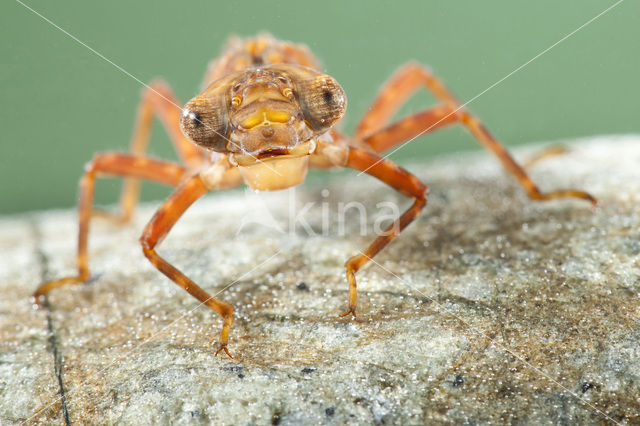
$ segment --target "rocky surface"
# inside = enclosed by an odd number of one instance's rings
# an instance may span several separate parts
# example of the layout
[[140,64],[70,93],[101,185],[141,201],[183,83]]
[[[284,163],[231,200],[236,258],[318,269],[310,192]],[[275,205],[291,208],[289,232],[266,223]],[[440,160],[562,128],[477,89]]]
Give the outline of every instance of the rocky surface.
[[[419,218],[359,274],[358,319],[337,317],[346,309],[347,291],[342,263],[371,242],[374,228],[396,202],[404,209],[409,202],[370,177],[350,173],[329,175],[291,191],[256,195],[241,190],[203,199],[190,209],[158,250],[214,295],[235,305],[237,315],[229,346],[237,360],[214,356],[221,320],[150,266],[136,240],[157,203],[140,207],[133,223],[122,227],[96,218],[90,238],[92,281],[87,284],[52,291],[43,309],[35,310],[27,298],[39,282],[74,272],[76,212],[59,211],[0,218],[0,423],[126,423],[304,424],[537,423],[640,424],[640,136],[615,136],[576,141],[568,154],[546,160],[530,170],[543,190],[572,186],[590,191],[601,201],[597,209],[578,199],[533,203],[490,154],[479,153],[406,166],[430,185],[429,204]],[[522,160],[541,148],[530,147],[516,152]],[[362,236],[360,216],[364,211],[366,232]],[[362,203],[362,211],[346,202]]]

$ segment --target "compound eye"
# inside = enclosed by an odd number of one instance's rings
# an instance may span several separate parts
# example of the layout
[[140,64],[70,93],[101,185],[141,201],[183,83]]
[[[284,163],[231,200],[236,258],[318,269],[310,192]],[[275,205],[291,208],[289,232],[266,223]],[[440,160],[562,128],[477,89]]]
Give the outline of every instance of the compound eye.
[[200,114],[189,110],[190,109],[184,108],[182,114],[182,119],[185,125],[189,127],[198,127],[202,125],[203,125],[202,120]]
[[224,103],[218,102],[214,102],[201,96],[198,96],[185,105],[180,118],[180,127],[185,136],[195,143],[205,148],[225,153],[227,142],[228,112],[228,108]]
[[322,132],[327,130],[337,122],[344,115],[346,108],[346,97],[343,90],[336,80],[329,76],[320,74],[316,74],[313,78],[300,81],[296,81],[296,92],[305,119],[315,132]]
[[228,152],[229,115],[232,103],[231,92],[233,87],[239,85],[238,80],[243,77],[242,72],[229,74],[211,83],[202,93],[195,97],[186,104],[180,116],[180,127],[185,136],[198,145],[204,148],[224,153]]

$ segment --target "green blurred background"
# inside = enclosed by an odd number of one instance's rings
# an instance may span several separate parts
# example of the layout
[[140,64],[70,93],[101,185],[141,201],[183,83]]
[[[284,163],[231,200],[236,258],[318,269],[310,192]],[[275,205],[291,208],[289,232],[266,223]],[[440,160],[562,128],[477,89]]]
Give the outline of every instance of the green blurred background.
[[[267,1],[188,2],[128,1],[22,1],[144,82],[160,76],[169,82],[183,102],[196,93],[208,61],[217,55],[228,34],[252,35],[265,29],[277,37],[307,44],[345,89],[350,101],[344,128],[351,132],[385,79],[402,64],[411,59],[430,65],[464,102],[470,99],[614,3],[610,0],[540,1],[415,1],[395,2]],[[5,0],[0,5],[2,120],[2,138],[0,155],[1,214],[74,205],[83,164],[97,151],[127,149],[141,85],[15,1]],[[635,0],[627,0],[468,105],[506,145],[609,133],[639,132],[640,90],[640,3]],[[452,151],[479,149],[472,137],[457,127],[415,140],[391,157],[400,162]],[[160,125],[155,125],[150,147],[152,155],[175,159],[175,154]],[[97,203],[116,201],[121,181],[110,179],[98,185]],[[150,184],[144,188],[144,199],[163,198],[169,190]],[[416,111],[431,101],[426,94],[419,95],[402,112]]]

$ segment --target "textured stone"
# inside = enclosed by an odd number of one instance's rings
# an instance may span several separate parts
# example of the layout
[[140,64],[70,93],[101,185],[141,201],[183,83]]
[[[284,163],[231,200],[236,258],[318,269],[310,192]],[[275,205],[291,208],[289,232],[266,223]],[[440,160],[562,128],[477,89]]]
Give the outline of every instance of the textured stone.
[[[34,310],[27,297],[40,281],[74,272],[76,217],[71,210],[0,219],[0,288],[0,423],[43,422],[124,423],[313,424],[374,423],[397,424],[433,422],[478,423],[640,423],[640,136],[616,136],[577,141],[569,153],[537,164],[530,172],[544,191],[574,186],[595,194],[601,203],[594,209],[578,199],[533,203],[489,154],[462,155],[406,166],[430,186],[429,204],[423,213],[359,275],[358,320],[337,317],[346,309],[347,291],[342,263],[372,240],[374,224],[386,212],[375,203],[388,200],[405,208],[409,201],[367,176],[328,174],[292,191],[256,195],[237,191],[201,200],[189,210],[157,250],[208,290],[237,307],[229,348],[238,360],[214,356],[221,320],[147,264],[136,239],[157,203],[140,208],[132,224],[119,226],[97,218],[93,224],[90,247],[93,278],[89,284],[56,290],[49,295],[46,309]],[[368,237],[361,235],[357,209],[350,209],[342,234],[338,210],[351,200],[366,205]],[[316,202],[304,216],[314,236],[292,220],[310,202]],[[541,148],[529,147],[516,153],[523,159]]]

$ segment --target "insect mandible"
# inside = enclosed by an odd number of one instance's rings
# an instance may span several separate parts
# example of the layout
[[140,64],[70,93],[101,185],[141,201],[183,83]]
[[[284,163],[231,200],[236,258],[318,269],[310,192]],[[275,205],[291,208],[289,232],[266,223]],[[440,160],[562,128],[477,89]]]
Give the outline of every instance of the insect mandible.
[[[570,189],[543,193],[505,149],[426,67],[411,62],[400,68],[382,88],[350,138],[336,129],[335,125],[344,115],[347,104],[345,93],[336,80],[320,71],[319,63],[306,46],[278,40],[267,34],[251,38],[231,38],[221,56],[211,63],[204,79],[204,90],[181,108],[168,85],[160,81],[154,82],[143,91],[129,153],[99,152],[86,166],[80,183],[77,275],[42,283],[33,294],[35,301],[56,287],[88,281],[89,275],[87,244],[96,177],[103,175],[126,177],[121,198],[121,220],[128,221],[138,201],[139,179],[145,179],[175,187],[174,192],[163,202],[145,228],[140,239],[144,254],[155,267],[198,300],[223,317],[223,323],[217,355],[221,350],[231,357],[227,347],[234,318],[234,306],[213,297],[156,252],[156,248],[189,206],[211,190],[224,190],[244,184],[255,190],[270,191],[292,187],[304,181],[308,168],[344,167],[364,172],[384,182],[410,199],[412,205],[364,250],[348,259],[345,265],[349,289],[348,310],[341,316],[356,315],[356,273],[416,218],[427,203],[427,186],[412,174],[380,154],[420,135],[454,124],[462,124],[489,150],[518,181],[532,200],[574,197],[596,203],[595,198],[586,192]],[[162,121],[181,160],[181,164],[151,158],[145,154],[154,115]],[[390,123],[397,110],[420,88],[428,89],[440,103]]]

